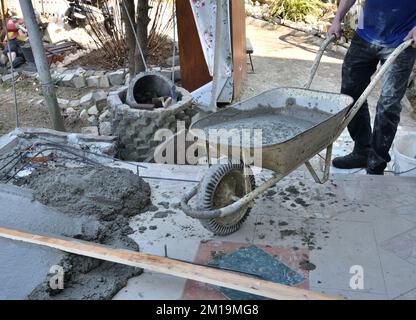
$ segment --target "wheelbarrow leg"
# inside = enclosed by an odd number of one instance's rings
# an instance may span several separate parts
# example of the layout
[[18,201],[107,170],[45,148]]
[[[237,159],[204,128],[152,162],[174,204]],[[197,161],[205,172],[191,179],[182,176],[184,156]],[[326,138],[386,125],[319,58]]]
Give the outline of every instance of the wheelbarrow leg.
[[333,144],[332,144],[327,147],[327,148],[325,160],[324,173],[322,180],[321,178],[320,178],[311,164],[310,161],[306,161],[305,164],[307,168],[311,174],[314,179],[316,183],[323,184],[327,182],[329,178],[330,169],[332,154]]

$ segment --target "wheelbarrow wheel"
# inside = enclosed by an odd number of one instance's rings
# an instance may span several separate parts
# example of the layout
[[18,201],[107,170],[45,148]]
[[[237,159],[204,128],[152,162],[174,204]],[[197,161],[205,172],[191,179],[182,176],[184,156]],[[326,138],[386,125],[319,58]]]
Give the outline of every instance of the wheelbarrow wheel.
[[[203,210],[210,210],[219,209],[229,205],[241,198],[248,193],[255,189],[255,180],[250,168],[241,163],[237,164],[229,163],[230,164],[212,166],[202,180],[198,192],[198,207]],[[211,231],[216,235],[225,236],[233,233],[240,229],[240,228],[249,215],[252,206],[248,204],[234,214],[225,217],[208,219],[200,219],[201,224],[207,229]]]

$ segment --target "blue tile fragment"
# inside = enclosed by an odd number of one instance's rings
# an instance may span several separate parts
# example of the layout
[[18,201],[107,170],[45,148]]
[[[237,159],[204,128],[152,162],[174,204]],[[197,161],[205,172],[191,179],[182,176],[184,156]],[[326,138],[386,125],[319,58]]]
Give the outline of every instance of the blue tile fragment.
[[[265,280],[290,286],[295,285],[305,280],[303,276],[253,244],[251,247],[241,248],[219,259],[214,259],[207,264],[217,267],[238,272]],[[219,291],[223,293],[229,300],[254,300],[265,299],[264,297],[242,292],[236,290],[220,287],[219,286]]]

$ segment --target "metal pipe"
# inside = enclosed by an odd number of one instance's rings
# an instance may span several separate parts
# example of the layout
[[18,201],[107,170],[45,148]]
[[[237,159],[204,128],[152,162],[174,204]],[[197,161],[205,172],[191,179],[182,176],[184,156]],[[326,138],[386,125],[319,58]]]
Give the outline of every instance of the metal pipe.
[[323,55],[329,44],[337,37],[334,35],[327,37],[321,45],[319,49],[311,70],[309,79],[306,85],[305,84],[305,89],[310,89],[312,83],[314,79],[321,61]]
[[65,131],[64,125],[61,116],[61,114],[50,72],[39,28],[37,24],[32,1],[20,0],[20,4],[28,31],[31,46],[35,60],[45,99],[53,125],[54,129],[60,131]]
[[134,35],[136,40],[136,44],[140,52],[141,57],[143,62],[144,68],[145,66],[145,71],[148,71],[148,68],[144,55],[139,39],[130,14],[128,11],[124,1],[123,0],[123,5],[124,11],[125,11],[129,21]]
[[221,7],[222,0],[216,0],[216,17],[215,28],[216,26],[215,39],[214,61],[213,70],[212,91],[210,111],[215,112],[217,109],[217,97],[218,79],[220,70],[219,66],[220,62],[220,45],[221,41],[220,40],[222,33],[222,12]]

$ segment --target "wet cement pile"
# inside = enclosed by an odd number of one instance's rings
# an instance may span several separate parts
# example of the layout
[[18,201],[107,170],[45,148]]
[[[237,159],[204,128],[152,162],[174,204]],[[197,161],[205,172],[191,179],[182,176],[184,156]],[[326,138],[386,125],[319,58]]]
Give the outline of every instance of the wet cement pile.
[[[50,170],[36,173],[25,179],[24,186],[30,188],[32,192],[8,185],[3,194],[5,199],[16,197],[15,202],[9,200],[10,210],[0,213],[0,223],[5,226],[37,233],[65,236],[131,250],[138,250],[138,245],[127,236],[133,232],[129,225],[129,218],[144,211],[150,203],[150,186],[139,177],[126,169],[102,167],[84,167],[80,168]],[[36,274],[36,278],[31,277],[27,278],[27,288],[10,296],[15,297],[33,299],[110,299],[127,284],[128,279],[141,273],[140,269],[130,267],[65,253],[55,250],[27,244],[13,243],[7,240],[1,240],[4,244],[0,249],[0,258],[9,260],[8,273],[16,266],[27,265],[25,261],[25,253],[33,255],[28,271]],[[62,266],[65,272],[64,290],[51,290],[45,270],[53,265]],[[7,294],[0,289],[0,296],[7,298]],[[8,266],[0,266],[1,270]]]
[[[227,118],[226,121],[209,126],[203,129],[209,137],[210,132],[221,130],[235,130],[234,137],[239,135],[243,146],[252,146],[257,144],[270,145],[281,143],[290,139],[303,132],[328,119],[333,115],[317,109],[313,109],[297,106],[293,106],[289,108],[268,108],[264,107],[255,109],[254,111],[247,111],[232,118]],[[256,130],[262,130],[262,141],[256,141]],[[243,140],[245,136],[249,137],[248,141]]]

